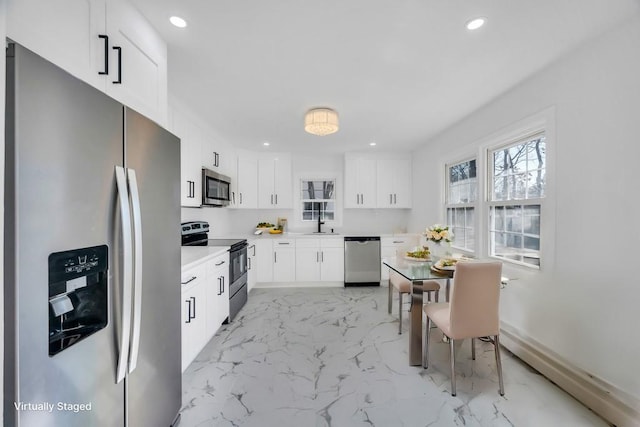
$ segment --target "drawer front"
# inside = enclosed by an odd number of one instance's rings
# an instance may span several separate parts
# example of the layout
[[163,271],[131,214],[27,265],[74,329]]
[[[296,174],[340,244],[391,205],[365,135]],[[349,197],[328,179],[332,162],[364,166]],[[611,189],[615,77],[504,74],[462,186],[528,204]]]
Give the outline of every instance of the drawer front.
[[205,280],[206,274],[206,263],[204,263],[199,265],[188,270],[182,271],[181,276],[181,286],[184,288],[189,288]]
[[283,248],[295,248],[296,246],[296,241],[295,239],[287,238],[282,238],[273,241],[273,247],[274,249]]
[[322,239],[314,238],[298,238],[295,243],[296,247],[303,248],[319,248],[320,246],[320,240]]

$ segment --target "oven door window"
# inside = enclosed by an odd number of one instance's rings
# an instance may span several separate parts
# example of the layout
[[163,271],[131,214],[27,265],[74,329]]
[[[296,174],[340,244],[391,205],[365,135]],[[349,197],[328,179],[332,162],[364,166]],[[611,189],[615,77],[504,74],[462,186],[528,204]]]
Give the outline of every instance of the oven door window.
[[243,248],[230,254],[231,262],[231,276],[230,282],[232,283],[239,279],[241,276],[247,272],[247,249]]
[[229,183],[210,177],[206,177],[206,198],[216,200],[229,201]]

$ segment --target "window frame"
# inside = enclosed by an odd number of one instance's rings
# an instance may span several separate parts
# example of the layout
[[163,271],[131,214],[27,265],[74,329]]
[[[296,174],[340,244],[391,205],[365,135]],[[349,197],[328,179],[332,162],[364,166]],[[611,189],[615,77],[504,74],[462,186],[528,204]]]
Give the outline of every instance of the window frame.
[[325,181],[330,180],[334,181],[335,200],[335,211],[334,220],[326,220],[324,227],[333,228],[338,228],[342,226],[343,222],[343,180],[342,173],[338,171],[328,170],[327,171],[305,172],[294,173],[293,184],[293,211],[288,224],[289,230],[300,230],[309,231],[313,230],[314,223],[311,221],[302,221],[303,212],[302,191],[301,187],[303,181]]
[[[543,247],[546,223],[542,218],[548,216],[544,213],[548,197],[549,177],[548,163],[549,155],[548,145],[549,141],[547,126],[537,126],[527,132],[522,132],[509,138],[495,138],[498,142],[486,147],[484,151],[484,161],[486,169],[485,177],[483,210],[486,219],[483,231],[486,241],[485,250],[488,257],[512,264],[536,270],[540,270],[546,262],[547,254]],[[545,139],[545,184],[543,197],[503,200],[493,200],[495,172],[494,153],[501,150],[529,142],[543,135]],[[520,205],[523,209],[527,206],[539,206],[540,215],[539,252],[537,265],[492,254],[491,249],[493,242],[492,236],[493,232],[491,210],[497,207],[512,207]],[[523,230],[520,234],[524,240],[525,234]]]
[[[330,202],[333,203],[333,219],[322,218],[321,221],[332,224],[336,221],[338,207],[337,200],[337,182],[336,178],[312,178],[300,177],[299,182],[299,196],[300,214],[297,219],[303,224],[309,224],[319,221],[316,219],[309,219],[311,220],[304,219],[304,215],[305,211],[304,206],[305,203],[326,203]],[[305,199],[302,197],[303,189],[303,182],[333,182],[333,199]],[[323,217],[326,211],[321,213]]]
[[[478,241],[478,219],[479,203],[481,199],[481,178],[479,164],[479,156],[474,154],[465,157],[459,158],[457,160],[445,163],[445,181],[444,214],[445,222],[454,234],[454,238],[451,244],[452,248],[472,254],[476,254],[479,248]],[[476,196],[474,202],[450,203],[450,192],[451,188],[450,175],[450,169],[455,166],[472,161],[476,161],[476,179],[475,183],[476,187],[475,191]],[[449,209],[465,209],[465,230],[472,229],[474,234],[474,248],[456,245],[456,239],[457,235],[454,230],[455,224],[449,224]],[[469,227],[466,221],[466,209],[472,208],[474,212],[474,217],[473,224]]]

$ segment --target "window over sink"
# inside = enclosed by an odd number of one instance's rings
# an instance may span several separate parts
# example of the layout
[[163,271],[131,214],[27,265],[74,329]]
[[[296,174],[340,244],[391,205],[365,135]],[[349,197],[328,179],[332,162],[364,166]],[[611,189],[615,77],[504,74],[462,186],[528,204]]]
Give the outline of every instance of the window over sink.
[[301,220],[304,222],[318,221],[319,216],[322,221],[331,221],[335,220],[336,212],[336,200],[335,191],[336,183],[334,179],[302,179],[300,188],[301,194],[302,215]]

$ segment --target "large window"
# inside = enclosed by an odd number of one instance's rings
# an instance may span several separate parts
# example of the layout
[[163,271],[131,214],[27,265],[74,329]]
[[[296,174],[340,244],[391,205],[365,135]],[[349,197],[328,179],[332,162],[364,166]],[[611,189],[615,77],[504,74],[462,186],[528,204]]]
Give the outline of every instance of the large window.
[[490,255],[532,266],[540,266],[541,209],[545,195],[545,175],[546,150],[544,133],[539,133],[529,137],[489,151],[489,251]]
[[453,246],[459,248],[471,251],[475,251],[475,204],[477,200],[478,182],[477,182],[476,159],[473,159],[451,165],[447,165],[447,192],[446,201],[447,223],[450,229],[454,234]]
[[321,220],[334,221],[336,212],[335,193],[335,180],[312,180],[302,179],[301,185],[302,221],[317,221],[319,216]]

